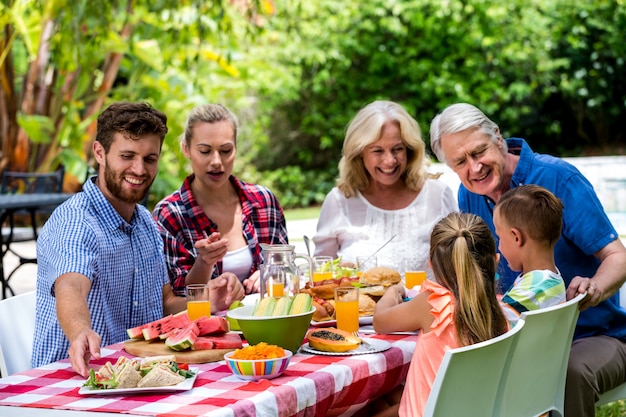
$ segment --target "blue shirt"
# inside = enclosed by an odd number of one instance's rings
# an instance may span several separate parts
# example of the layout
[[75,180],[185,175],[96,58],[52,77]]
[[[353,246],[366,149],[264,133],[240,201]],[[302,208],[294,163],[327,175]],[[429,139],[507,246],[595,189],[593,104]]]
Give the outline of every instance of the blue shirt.
[[106,199],[94,183],[93,178],[86,183],[82,192],[78,193],[56,209],[44,226],[37,242],[38,273],[37,280],[37,304],[36,323],[33,346],[32,366],[36,367],[68,357],[69,343],[58,322],[55,303],[54,286],[56,279],[61,275],[72,272],[84,275],[92,282],[87,301],[91,315],[92,329],[101,336],[103,346],[127,340],[126,329],[163,317],[162,288],[169,283],[163,252],[163,243],[150,212],[143,206],[137,205],[129,225]]
[[[618,234],[610,222],[591,184],[575,167],[559,158],[548,155],[535,153],[523,139],[511,138],[506,140],[510,153],[519,155],[519,161],[511,179],[510,188],[525,184],[533,184],[542,186],[550,191],[561,200],[564,206],[562,235],[555,247],[555,262],[567,286],[575,276],[591,277],[597,272],[600,261],[592,255],[618,238]],[[626,310],[620,308],[618,294],[594,307],[580,313],[574,338],[597,335],[606,335],[626,340]],[[489,197],[472,193],[461,184],[458,194],[459,210],[476,214],[483,218],[498,241],[493,222],[493,209],[495,204]],[[505,258],[501,255],[499,269],[501,291],[510,288],[518,274],[510,269]]]

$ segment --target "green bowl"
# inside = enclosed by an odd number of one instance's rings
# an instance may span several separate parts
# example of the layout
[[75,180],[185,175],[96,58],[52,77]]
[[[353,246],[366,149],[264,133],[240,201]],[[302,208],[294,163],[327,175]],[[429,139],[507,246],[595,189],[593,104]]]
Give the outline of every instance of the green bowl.
[[260,317],[252,316],[255,305],[249,305],[228,311],[226,316],[234,319],[238,322],[244,337],[249,345],[255,345],[261,342],[276,345],[296,353],[301,345],[304,339],[311,322],[312,316],[315,310],[314,306],[309,312],[294,315],[278,316],[266,316]]

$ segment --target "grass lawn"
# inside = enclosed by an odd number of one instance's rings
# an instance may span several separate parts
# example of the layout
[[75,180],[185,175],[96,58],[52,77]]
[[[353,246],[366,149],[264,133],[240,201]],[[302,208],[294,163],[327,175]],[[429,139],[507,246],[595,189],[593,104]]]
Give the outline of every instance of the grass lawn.
[[321,207],[317,206],[312,207],[284,210],[285,217],[287,221],[300,220],[314,219],[318,218]]
[[626,400],[620,400],[615,402],[604,405],[596,408],[596,417],[622,417],[626,416]]

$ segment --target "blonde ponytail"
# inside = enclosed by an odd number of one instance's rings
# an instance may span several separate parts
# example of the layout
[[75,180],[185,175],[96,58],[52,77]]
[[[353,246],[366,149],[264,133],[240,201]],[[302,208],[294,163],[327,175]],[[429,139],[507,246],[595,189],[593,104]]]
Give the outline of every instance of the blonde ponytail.
[[431,236],[431,260],[435,276],[440,284],[451,290],[455,297],[455,306],[454,319],[459,343],[464,346],[490,339],[508,330],[508,324],[495,296],[496,251],[495,242],[486,224],[477,216],[466,213],[452,213],[436,224]]

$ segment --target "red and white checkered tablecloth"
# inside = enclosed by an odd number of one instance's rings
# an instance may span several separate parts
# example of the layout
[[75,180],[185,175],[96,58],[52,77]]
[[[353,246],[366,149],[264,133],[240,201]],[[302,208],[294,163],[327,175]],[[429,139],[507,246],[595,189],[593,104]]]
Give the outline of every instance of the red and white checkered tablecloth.
[[[85,396],[77,393],[85,380],[72,370],[67,360],[62,361],[0,379],[0,406],[32,407],[170,417],[197,416],[223,417],[269,415],[280,416],[333,416],[359,409],[372,399],[385,393],[405,380],[417,336],[399,335],[377,335],[373,337],[392,342],[392,349],[379,353],[349,356],[326,356],[312,355],[300,352],[293,356],[289,366],[282,376],[274,379],[252,382],[240,380],[231,373],[223,361],[196,365],[199,370],[193,389],[176,393],[143,394],[126,396],[94,395]],[[127,355],[120,343],[103,349],[101,360],[91,362],[96,369],[107,361],[114,361],[121,355]]]

